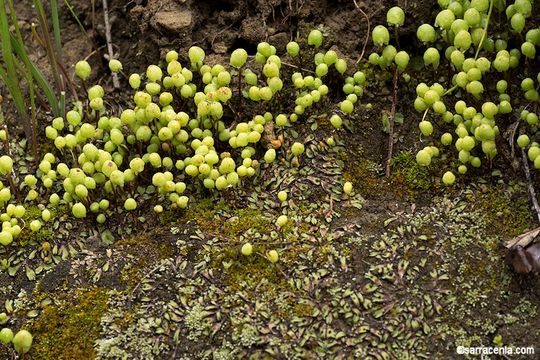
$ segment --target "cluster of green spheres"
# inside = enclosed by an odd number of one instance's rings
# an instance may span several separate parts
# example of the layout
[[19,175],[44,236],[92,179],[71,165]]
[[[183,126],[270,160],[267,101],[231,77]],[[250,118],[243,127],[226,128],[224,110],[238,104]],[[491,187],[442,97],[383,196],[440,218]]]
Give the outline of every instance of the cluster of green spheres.
[[[396,66],[398,70],[402,72],[406,70],[409,64],[410,58],[409,54],[405,51],[396,49],[394,45],[390,44],[391,38],[390,33],[387,27],[383,25],[376,25],[372,31],[371,38],[373,42],[377,47],[382,49],[381,53],[375,52],[371,53],[369,57],[369,62],[374,65],[377,65],[384,70],[392,65]],[[397,29],[405,23],[405,13],[399,6],[390,8],[387,12],[387,20],[388,26],[395,29],[397,34]]]
[[[320,30],[312,30],[304,42],[289,42],[280,57],[275,46],[261,41],[253,58],[243,48],[232,51],[228,64],[208,64],[203,48],[192,46],[183,58],[177,51],[168,51],[161,65],[149,65],[144,73],[129,74],[127,84],[133,92],[132,105],[115,112],[110,106],[105,89],[99,84],[87,86],[86,101],[74,103],[64,117],[56,117],[45,127],[45,135],[52,145],[39,161],[36,172],[17,180],[12,158],[7,155],[0,157],[0,174],[7,182],[0,181],[0,219],[2,223],[0,243],[7,246],[20,235],[22,228],[21,219],[26,213],[25,206],[16,203],[20,198],[18,192],[26,191],[25,205],[30,202],[38,203],[42,215],[26,224],[32,231],[39,231],[51,218],[52,206],[66,206],[74,217],[81,219],[92,216],[100,225],[119,210],[131,212],[141,207],[145,192],[153,197],[153,210],[159,214],[167,208],[187,208],[190,193],[201,191],[219,191],[240,186],[247,178],[255,176],[277,158],[276,146],[287,146],[286,152],[293,156],[295,166],[305,149],[301,139],[275,145],[263,141],[268,124],[280,131],[308,114],[309,110],[322,102],[330,91],[324,80],[331,71],[342,77],[345,100],[335,105],[329,121],[334,128],[341,128],[343,121],[342,116],[353,112],[366,82],[365,74],[359,71],[347,76],[348,64],[335,50],[322,51],[324,36]],[[75,64],[75,74],[87,84],[93,74],[90,64],[83,60]],[[110,59],[109,68],[112,73],[120,73],[124,67],[118,59]],[[313,55],[312,71],[306,72],[299,58]],[[289,101],[286,105],[278,95],[286,90]],[[0,140],[6,141],[7,136],[4,130],[0,135]],[[16,195],[7,183],[17,185]],[[277,107],[282,110],[277,112],[266,111]]]
[[7,344],[12,343],[14,348],[17,353],[22,355],[27,353],[30,349],[33,342],[33,337],[29,331],[25,330],[20,330],[15,335],[10,328],[5,327],[0,330],[0,340],[3,344]]
[[[520,67],[532,64],[536,61],[536,47],[540,46],[540,28],[527,28],[527,20],[534,14],[535,10],[530,0],[518,0],[507,6],[500,2],[485,0],[438,0],[440,9],[436,14],[433,24],[425,23],[417,26],[416,37],[424,47],[423,64],[427,69],[437,69],[445,59],[453,72],[448,85],[419,83],[416,88],[414,107],[422,116],[418,126],[422,136],[433,143],[419,151],[416,158],[420,165],[428,166],[439,153],[439,146],[448,147],[452,145],[457,158],[454,164],[459,174],[465,174],[470,166],[481,167],[483,156],[491,161],[497,154],[496,138],[500,135],[499,122],[513,114],[517,108],[521,118],[533,133],[537,132],[538,117],[534,110],[538,106],[529,106],[538,102],[540,97],[533,76],[520,78],[521,84],[509,84],[508,71],[519,71]],[[406,71],[410,57],[405,51],[400,49],[398,39],[392,42],[391,32],[385,25],[376,25],[372,32],[372,42],[383,50],[379,53],[372,53],[369,58],[369,62],[382,68],[394,67],[401,72]],[[517,139],[517,146],[528,148],[529,159],[535,163],[535,167],[540,168],[539,145],[526,134],[520,134]],[[391,8],[387,14],[388,27],[396,29],[403,24],[405,14],[398,8]],[[508,22],[502,33],[492,24],[505,15]],[[452,185],[456,177],[450,170],[442,178],[443,184]],[[498,77],[495,91],[486,88],[494,76]],[[519,86],[523,99],[510,97]],[[436,134],[435,129],[444,129],[442,134]],[[496,17],[495,12],[506,13]],[[516,48],[509,48],[512,43]]]

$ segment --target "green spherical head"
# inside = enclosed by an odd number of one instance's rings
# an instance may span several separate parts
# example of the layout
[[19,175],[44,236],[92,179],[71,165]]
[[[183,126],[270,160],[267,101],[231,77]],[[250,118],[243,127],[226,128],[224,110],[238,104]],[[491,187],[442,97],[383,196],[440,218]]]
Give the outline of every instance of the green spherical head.
[[374,44],[378,46],[383,46],[381,45],[389,44],[388,43],[390,39],[390,35],[388,30],[385,26],[381,25],[378,25],[373,29],[372,34],[372,39]]
[[343,122],[340,116],[336,114],[335,114],[331,116],[330,121],[330,122],[334,128],[338,129],[342,127],[342,124]]
[[135,74],[131,74],[129,78],[129,83],[132,89],[137,89],[140,87],[141,83],[141,79],[139,74],[133,73]]
[[322,44],[323,39],[323,35],[321,31],[316,29],[315,29],[311,31],[308,36],[308,44],[313,46],[316,48],[320,47]]
[[454,46],[459,49],[463,51],[464,51],[468,50],[471,46],[472,42],[472,38],[470,33],[469,32],[465,30],[461,30],[455,35],[454,42]]
[[236,167],[235,160],[229,157],[228,157],[223,159],[219,167],[219,172],[222,174],[228,174],[234,171]]
[[86,79],[90,76],[91,72],[91,68],[90,64],[86,61],[83,60],[76,63],[75,68],[75,74],[80,78],[84,80]]
[[32,232],[38,232],[41,228],[42,224],[40,220],[34,220],[30,222],[30,228]]
[[277,251],[275,250],[271,250],[267,253],[267,257],[269,261],[273,263],[277,263],[279,260],[279,255]]
[[132,211],[136,209],[137,207],[137,202],[132,198],[127,198],[124,204],[124,209],[128,211]]
[[492,126],[491,126],[487,124],[482,124],[476,128],[474,134],[476,139],[482,141],[489,141],[494,139],[495,137],[495,132]]
[[519,147],[524,148],[528,146],[530,142],[530,138],[527,135],[523,134],[524,135],[520,135],[517,140],[517,143]]
[[99,98],[103,98],[105,92],[102,86],[98,85],[95,85],[88,89],[88,99],[91,100],[97,99]]
[[419,128],[423,136],[430,136],[433,132],[433,126],[431,122],[424,120],[419,123]]
[[295,57],[299,54],[300,48],[298,43],[293,41],[291,42],[289,42],[286,47],[287,51],[290,56]]
[[276,152],[275,149],[271,149],[267,150],[264,156],[264,159],[266,163],[271,163],[275,160],[276,156]]
[[4,329],[0,330],[0,341],[5,344],[11,343],[10,342],[13,340],[14,336],[13,332],[11,329],[7,328],[2,328]]
[[77,218],[85,218],[87,213],[87,211],[85,205],[81,203],[77,203],[73,205],[72,211],[73,215]]
[[345,184],[343,186],[343,190],[345,194],[350,195],[352,193],[353,187],[352,183],[350,182],[345,182]]
[[336,70],[341,74],[343,75],[346,71],[348,66],[347,67],[347,62],[343,59],[337,59],[334,65]]
[[354,110],[354,104],[349,100],[345,100],[340,103],[340,108],[343,112],[347,114],[351,114]]
[[5,176],[11,172],[13,167],[13,161],[10,156],[4,155],[0,157],[0,174]]
[[456,179],[455,175],[452,172],[448,171],[443,175],[442,180],[445,185],[449,186],[453,185]]
[[451,26],[455,19],[455,15],[452,11],[448,9],[444,9],[438,13],[435,20],[435,24],[439,27],[446,30],[449,30]]
[[2,246],[7,246],[12,243],[13,239],[13,237],[12,233],[6,230],[4,230],[0,232],[0,244],[4,245]]
[[241,67],[246,63],[248,55],[246,51],[246,50],[240,48],[233,51],[230,57],[230,65],[236,68],[240,68]]
[[13,338],[13,344],[15,349],[19,354],[23,354],[27,353],[30,349],[33,341],[33,337],[32,336],[28,331],[24,330],[20,330]]
[[198,63],[203,61],[205,57],[205,53],[203,49],[199,47],[195,46],[193,46],[189,49],[188,54],[191,63]]
[[390,8],[387,13],[387,21],[390,26],[401,26],[404,24],[405,16],[404,12],[400,7],[396,6],[391,8]]
[[301,155],[304,151],[305,150],[304,145],[298,142],[296,142],[292,145],[291,150],[293,154],[293,155],[297,156]]
[[451,144],[452,142],[452,135],[449,133],[444,133],[441,137],[441,143],[445,146],[447,146]]
[[123,67],[121,62],[119,60],[113,59],[109,61],[109,68],[113,73],[117,73],[121,71]]
[[252,254],[253,250],[253,246],[249,243],[244,243],[241,249],[241,253],[245,256],[250,256]]
[[288,217],[285,215],[281,215],[277,218],[276,223],[276,225],[280,227],[282,227],[286,225],[288,221]]
[[425,43],[435,42],[436,38],[436,34],[435,30],[431,25],[427,24],[423,24],[418,27],[417,32],[417,36],[419,40]]
[[404,51],[400,51],[394,56],[394,61],[400,71],[402,71],[406,69],[410,60],[410,57],[408,53]]
[[431,162],[431,155],[429,151],[422,149],[424,150],[421,150],[417,153],[416,158],[417,163],[422,166],[428,166]]

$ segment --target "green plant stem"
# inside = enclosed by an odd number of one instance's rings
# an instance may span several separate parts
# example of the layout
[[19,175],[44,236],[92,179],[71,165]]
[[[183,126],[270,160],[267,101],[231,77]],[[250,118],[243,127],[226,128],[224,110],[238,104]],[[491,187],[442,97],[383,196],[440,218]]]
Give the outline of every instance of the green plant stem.
[[[242,112],[242,96],[243,98],[242,89],[242,74],[239,67],[238,72],[238,95],[239,103],[238,114],[241,114]],[[237,121],[240,121],[239,117],[238,119],[237,117]]]
[[388,139],[387,159],[386,164],[386,170],[385,172],[387,177],[391,177],[391,162],[393,155],[394,132],[395,120],[395,116],[397,104],[398,77],[398,71],[395,65],[393,71],[392,103],[389,122]]
[[449,94],[453,91],[458,88],[458,85],[454,85],[453,87],[449,89],[445,92],[444,92],[442,96],[448,95]]
[[367,29],[362,51],[356,63],[357,64],[361,61],[364,55],[367,44],[368,44],[371,32],[371,24],[369,16],[359,7],[356,0],[352,0],[355,6],[362,14],[365,18],[367,23]]
[[[76,101],[78,101],[78,96],[77,91],[75,85],[72,80],[67,73],[66,69],[64,67],[61,63],[57,63],[58,67],[64,77],[64,78],[73,98]],[[61,95],[63,92],[65,96],[65,91],[61,91]],[[65,116],[63,112],[61,116]]]
[[430,109],[429,108],[425,110],[421,121],[424,121],[425,120]]
[[487,34],[488,26],[489,26],[490,18],[492,13],[493,7],[495,0],[490,0],[490,5],[487,18],[486,20],[486,24],[484,28],[482,36],[475,54],[475,59],[477,59],[480,51],[483,45],[483,43]]
[[68,10],[79,26],[81,30],[84,34],[86,36],[88,35],[86,30],[78,17],[75,12],[73,8],[69,2],[67,1],[69,0],[64,0],[64,3]]
[[399,39],[398,26],[394,26],[394,34],[395,38],[398,51],[401,50]]
[[38,158],[37,127],[36,96],[36,89],[33,75],[31,69],[31,63],[27,55],[17,18],[15,9],[13,4],[13,0],[9,0],[9,7],[13,26],[15,31],[15,35],[10,35],[10,39],[12,47],[19,56],[22,61],[22,65],[16,57],[12,57],[16,66],[20,73],[22,73],[26,80],[28,85],[31,114],[29,121],[30,121],[29,127],[31,131],[30,142],[34,159]]
[[[23,126],[26,136],[30,141],[35,159],[37,157],[37,144],[36,129],[35,86],[28,62],[23,58],[23,64],[20,63],[14,55],[14,49],[17,53],[17,45],[22,45],[19,47],[24,47],[22,38],[18,24],[18,20],[16,14],[13,4],[13,0],[9,0],[8,4],[10,11],[13,25],[17,38],[14,38],[9,31],[9,25],[7,16],[3,10],[0,16],[0,28],[2,44],[2,53],[7,72],[0,71],[0,75],[4,80],[13,98]],[[24,97],[20,85],[17,70],[25,77],[29,87],[31,108],[32,113],[30,119],[24,101]],[[0,0],[0,8],[5,10],[5,2]]]
[[[281,65],[287,66],[293,68],[304,71],[305,72],[312,73],[310,74],[315,74],[315,72],[311,70],[303,68],[302,66],[299,66],[292,64],[284,62],[281,62]],[[297,58],[301,58],[300,56]]]

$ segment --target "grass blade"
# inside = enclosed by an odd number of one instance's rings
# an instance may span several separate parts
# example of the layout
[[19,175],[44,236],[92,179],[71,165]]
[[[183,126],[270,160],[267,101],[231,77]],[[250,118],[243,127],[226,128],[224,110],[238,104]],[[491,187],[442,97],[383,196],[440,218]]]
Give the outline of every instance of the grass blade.
[[41,72],[34,63],[31,62],[23,46],[21,46],[12,36],[12,44],[13,48],[17,54],[22,60],[31,72],[32,76],[41,90],[43,91],[51,107],[54,116],[63,116],[62,112],[59,107],[58,100],[52,87]]
[[57,0],[51,0],[51,13],[53,29],[53,34],[55,42],[56,50],[59,59],[61,59],[62,46],[61,42],[60,27],[58,11],[58,4]]
[[58,70],[56,53],[52,44],[47,22],[47,16],[45,11],[41,0],[34,0],[34,5],[36,10],[38,14],[39,23],[43,34],[43,40],[45,44],[46,51],[57,87],[59,91],[63,91],[64,89],[63,83]]
[[27,111],[24,102],[24,97],[19,86],[19,80],[17,75],[11,43],[11,35],[9,31],[9,24],[5,9],[5,0],[0,0],[0,26],[0,32],[1,48],[4,62],[6,69],[0,72],[0,76],[4,79],[15,104],[16,109],[21,117],[26,136],[31,137],[31,129]]

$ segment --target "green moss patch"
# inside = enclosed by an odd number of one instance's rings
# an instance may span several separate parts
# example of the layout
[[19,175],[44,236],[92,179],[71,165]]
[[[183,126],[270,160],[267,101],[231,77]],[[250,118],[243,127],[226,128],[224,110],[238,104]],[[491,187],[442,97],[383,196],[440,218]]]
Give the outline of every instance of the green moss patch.
[[487,228],[495,234],[505,238],[513,237],[535,227],[535,221],[528,197],[526,195],[515,198],[501,187],[490,187],[483,193],[479,195],[476,204],[485,216]]
[[34,342],[31,352],[32,359],[56,359],[60,360],[93,359],[95,355],[93,344],[100,334],[100,323],[102,315],[106,312],[107,308],[108,295],[104,289],[95,288],[77,291],[73,294],[62,299],[60,305],[51,305],[46,307],[41,315],[33,325],[31,331],[34,336]]
[[414,192],[422,191],[426,191],[432,186],[431,178],[427,168],[418,164],[412,154],[406,151],[402,151],[394,156],[392,159],[392,167],[394,174],[394,181],[404,184],[408,189]]
[[378,164],[364,157],[364,150],[362,146],[359,146],[353,153],[347,152],[342,152],[340,155],[342,159],[346,162],[346,167],[343,173],[343,180],[351,182],[358,191],[363,195],[376,195],[384,184],[380,177],[378,176],[378,172],[382,170]]

